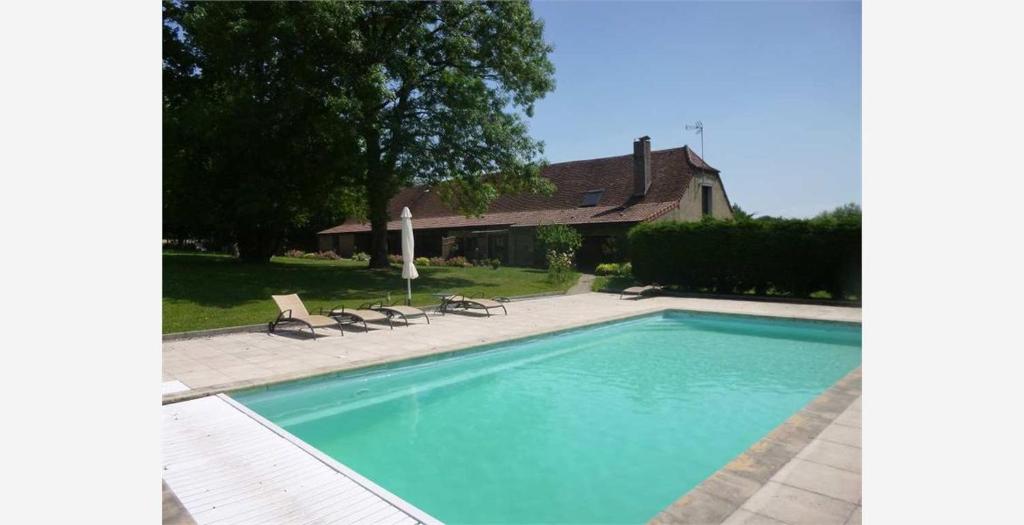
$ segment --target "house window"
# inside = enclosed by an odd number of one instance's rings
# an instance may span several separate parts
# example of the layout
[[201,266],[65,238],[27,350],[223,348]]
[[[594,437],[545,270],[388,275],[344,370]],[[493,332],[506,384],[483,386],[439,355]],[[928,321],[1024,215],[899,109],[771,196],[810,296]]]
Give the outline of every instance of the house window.
[[712,186],[701,186],[702,211],[702,215],[712,215]]
[[580,207],[592,207],[597,205],[600,199],[604,192],[602,188],[601,190],[591,190],[584,193]]

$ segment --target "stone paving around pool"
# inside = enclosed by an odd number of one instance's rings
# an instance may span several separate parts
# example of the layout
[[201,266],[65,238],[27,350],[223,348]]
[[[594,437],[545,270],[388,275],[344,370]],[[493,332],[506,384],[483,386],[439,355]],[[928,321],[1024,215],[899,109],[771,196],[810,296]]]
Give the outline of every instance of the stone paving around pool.
[[661,297],[620,300],[616,294],[587,293],[577,295],[547,297],[508,303],[508,316],[498,313],[487,318],[484,314],[462,313],[431,316],[431,325],[420,319],[411,320],[408,327],[397,324],[393,330],[384,325],[373,326],[367,331],[347,327],[343,337],[335,328],[317,329],[322,336],[313,341],[306,328],[304,333],[296,328],[283,328],[274,333],[242,333],[164,342],[163,347],[163,382],[179,381],[191,390],[165,393],[165,402],[376,364],[449,351],[672,308],[686,310],[855,322],[861,322],[861,309],[855,308],[745,301]]
[[[431,315],[430,324],[421,319],[411,321],[409,326],[373,327],[368,331],[347,328],[344,336],[336,329],[320,329],[318,339],[287,328],[274,334],[242,333],[164,342],[163,347],[164,404],[224,392],[451,351],[670,309],[861,323],[861,308],[748,301],[663,297],[620,300],[616,294],[588,293],[509,302],[507,316],[458,313]],[[743,454],[660,513],[653,523],[816,523],[860,523],[860,372],[858,368]]]
[[665,509],[651,520],[652,524],[722,523],[726,524],[859,525],[861,521],[861,395],[862,370],[858,367],[743,453]]

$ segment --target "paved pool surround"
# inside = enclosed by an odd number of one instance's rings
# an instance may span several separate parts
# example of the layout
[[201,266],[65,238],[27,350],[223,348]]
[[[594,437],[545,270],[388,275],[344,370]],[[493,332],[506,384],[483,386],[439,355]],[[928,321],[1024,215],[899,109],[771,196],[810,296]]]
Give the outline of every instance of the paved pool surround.
[[[315,339],[296,332],[230,334],[214,337],[164,342],[163,347],[163,381],[180,381],[191,389],[163,395],[164,404],[210,395],[428,356],[438,356],[458,350],[667,310],[677,310],[813,320],[861,323],[861,308],[693,298],[659,297],[620,300],[613,294],[589,293],[518,301],[509,304],[509,315],[487,316],[470,314],[433,315],[429,326],[421,320],[393,329],[372,327],[368,332],[347,330],[343,337],[336,329],[320,330],[326,336]],[[859,523],[861,510],[860,493],[860,397],[861,371],[859,367],[746,451],[654,517],[650,523]]]
[[517,301],[508,304],[509,315],[466,313],[431,315],[431,324],[415,318],[408,326],[396,326],[393,330],[384,325],[370,326],[368,331],[347,327],[344,337],[335,328],[319,329],[316,341],[305,331],[289,328],[273,333],[243,333],[163,342],[163,382],[180,381],[191,390],[163,395],[165,403],[419,357],[442,354],[480,345],[500,342],[672,309],[706,312],[860,323],[861,308],[689,298],[659,297],[620,300],[616,294],[588,293]]
[[740,455],[653,518],[650,524],[721,523],[732,525],[747,524],[803,524],[830,525],[860,524],[861,518],[861,397],[862,368],[858,367]]

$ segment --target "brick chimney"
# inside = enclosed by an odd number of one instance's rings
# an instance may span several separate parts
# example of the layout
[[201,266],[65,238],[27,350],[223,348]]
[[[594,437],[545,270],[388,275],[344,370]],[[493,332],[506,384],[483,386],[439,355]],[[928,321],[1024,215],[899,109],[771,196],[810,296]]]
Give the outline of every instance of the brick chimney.
[[633,148],[633,164],[634,196],[641,197],[645,196],[651,184],[650,147],[650,136],[644,136],[634,141]]

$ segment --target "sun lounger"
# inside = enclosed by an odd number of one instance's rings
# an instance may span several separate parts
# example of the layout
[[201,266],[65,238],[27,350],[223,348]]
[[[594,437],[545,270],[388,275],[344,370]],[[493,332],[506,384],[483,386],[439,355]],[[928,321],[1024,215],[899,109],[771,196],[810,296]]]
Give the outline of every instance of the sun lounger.
[[490,309],[494,309],[501,308],[507,316],[507,310],[505,305],[501,302],[495,300],[478,298],[472,298],[461,295],[454,295],[447,298],[443,305],[443,310],[447,310],[452,308],[473,309],[482,309],[490,316]]
[[621,291],[620,295],[620,299],[627,295],[631,295],[641,297],[645,295],[648,295],[662,291],[662,287],[658,285],[647,285],[645,286],[636,286],[627,288]]
[[367,322],[387,323],[389,328],[393,329],[393,327],[390,316],[376,310],[366,308],[352,309],[348,309],[343,306],[338,306],[330,310],[327,315],[334,318],[341,318],[348,319],[354,323],[362,323],[365,330],[368,330]]
[[368,305],[370,309],[382,312],[389,317],[400,316],[407,327],[409,323],[408,319],[422,317],[430,324],[430,319],[424,310],[410,306],[393,304],[386,304],[384,300]]
[[277,326],[283,323],[298,323],[306,325],[310,329],[315,341],[316,337],[315,328],[321,328],[335,326],[342,331],[341,321],[326,316],[309,314],[303,303],[297,294],[289,295],[271,295],[279,310],[279,314],[276,320],[268,323],[268,331],[272,333],[276,330]]

